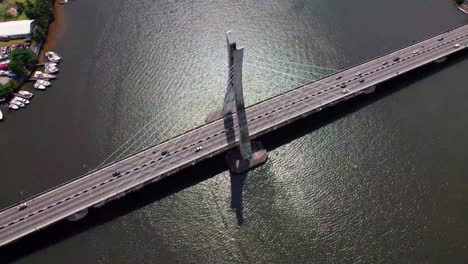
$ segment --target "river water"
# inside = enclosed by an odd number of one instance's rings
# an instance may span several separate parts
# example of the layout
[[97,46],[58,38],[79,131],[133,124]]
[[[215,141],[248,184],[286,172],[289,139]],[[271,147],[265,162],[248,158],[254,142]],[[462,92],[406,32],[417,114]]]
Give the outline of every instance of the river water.
[[[161,183],[155,184],[92,212],[78,223],[63,222],[2,250],[0,262],[35,263],[334,263],[346,262],[385,263],[463,263],[468,261],[468,162],[467,86],[465,80],[468,64],[465,52],[443,64],[428,67],[381,86],[377,93],[344,104],[314,116],[264,139],[270,154],[268,162],[245,176],[231,180],[218,158]],[[4,207],[85,173],[101,164],[111,162],[201,124],[207,115],[221,107],[227,77],[225,31],[234,30],[239,34],[239,44],[245,48],[244,89],[246,104],[250,105],[339,69],[343,69],[468,22],[468,18],[453,7],[450,1],[376,1],[274,0],[270,1],[228,0],[133,1],[77,0],[65,5],[62,33],[56,40],[55,50],[64,57],[59,77],[47,92],[37,94],[28,108],[8,115],[0,125],[1,167],[0,206]]]

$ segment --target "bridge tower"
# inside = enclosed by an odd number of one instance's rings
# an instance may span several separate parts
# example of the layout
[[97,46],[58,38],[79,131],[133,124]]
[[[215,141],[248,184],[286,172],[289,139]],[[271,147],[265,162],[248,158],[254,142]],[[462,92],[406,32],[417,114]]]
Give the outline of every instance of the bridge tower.
[[[239,123],[237,131],[239,139],[239,148],[228,152],[226,158],[227,163],[231,172],[239,174],[244,172],[265,162],[268,155],[260,142],[251,142],[249,132],[244,100],[242,82],[242,68],[244,48],[238,48],[236,36],[233,31],[227,31],[226,35],[228,55],[228,78],[226,92],[223,105],[221,112],[214,113],[207,118],[207,122],[223,117],[226,128],[232,127],[234,123],[233,116],[235,112]],[[235,134],[227,134],[227,138],[228,142],[235,140]]]

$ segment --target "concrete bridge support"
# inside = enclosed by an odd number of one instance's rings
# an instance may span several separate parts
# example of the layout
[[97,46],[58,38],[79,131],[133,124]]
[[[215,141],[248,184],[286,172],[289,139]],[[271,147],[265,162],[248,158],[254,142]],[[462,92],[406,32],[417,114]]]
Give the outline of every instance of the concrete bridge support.
[[373,93],[376,89],[376,85],[372,85],[374,86],[371,86],[366,89],[365,89],[363,93],[365,94],[369,94]]
[[85,209],[80,211],[68,217],[67,216],[67,220],[72,221],[72,222],[77,221],[85,217],[88,213],[88,209],[87,208]]
[[242,69],[244,49],[237,47],[236,37],[233,31],[228,31],[226,35],[228,54],[228,79],[226,92],[222,111],[213,113],[207,117],[206,122],[210,122],[223,117],[226,124],[234,122],[226,122],[226,120],[232,120],[232,114],[237,113],[238,128],[237,131],[239,139],[239,147],[228,152],[226,159],[227,164],[231,172],[238,174],[242,173],[265,162],[268,156],[267,152],[259,141],[251,143],[249,133],[248,125],[245,108],[242,84]]
[[436,60],[433,61],[436,63],[441,63],[446,61],[447,57],[444,57],[440,58]]

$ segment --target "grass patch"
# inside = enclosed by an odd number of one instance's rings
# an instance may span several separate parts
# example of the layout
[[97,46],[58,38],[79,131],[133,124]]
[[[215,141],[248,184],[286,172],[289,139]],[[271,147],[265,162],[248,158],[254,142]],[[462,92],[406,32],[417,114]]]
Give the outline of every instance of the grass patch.
[[[25,15],[24,11],[20,14],[14,17],[7,13],[7,10],[12,7],[16,8],[16,2],[22,3],[26,6],[26,0],[2,0],[4,1],[0,3],[0,22],[14,21],[21,20],[28,20],[27,16]],[[31,0],[31,3],[35,4],[37,0]]]

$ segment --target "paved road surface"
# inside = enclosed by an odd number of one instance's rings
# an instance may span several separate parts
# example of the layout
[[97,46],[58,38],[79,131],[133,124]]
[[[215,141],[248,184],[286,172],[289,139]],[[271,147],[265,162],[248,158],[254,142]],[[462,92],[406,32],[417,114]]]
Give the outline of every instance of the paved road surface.
[[[117,198],[130,190],[140,187],[149,182],[156,181],[209,157],[218,154],[236,146],[238,139],[232,127],[237,127],[236,121],[226,130],[223,120],[218,120],[197,128],[175,138],[79,178],[27,200],[28,207],[22,210],[12,206],[0,212],[0,246],[7,244],[89,207],[100,205],[109,200]],[[254,138],[321,109],[364,92],[373,86],[430,62],[466,48],[468,41],[468,24],[456,29],[346,70],[313,83],[304,86],[249,107],[246,112],[249,125],[250,135]],[[203,150],[197,153],[192,150],[198,146],[203,146]],[[122,173],[117,177],[112,175],[116,170]],[[162,150],[169,151],[168,155],[161,155]],[[455,48],[456,43],[460,44],[460,48]],[[400,61],[393,61],[398,56]],[[346,88],[340,87],[345,82]],[[361,73],[361,78],[355,75]],[[438,39],[443,35],[443,40]]]

